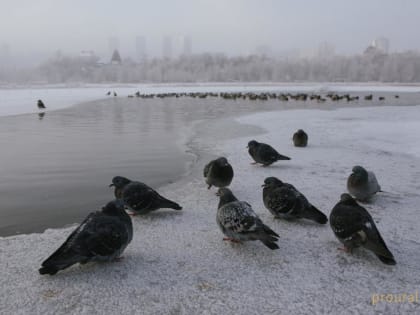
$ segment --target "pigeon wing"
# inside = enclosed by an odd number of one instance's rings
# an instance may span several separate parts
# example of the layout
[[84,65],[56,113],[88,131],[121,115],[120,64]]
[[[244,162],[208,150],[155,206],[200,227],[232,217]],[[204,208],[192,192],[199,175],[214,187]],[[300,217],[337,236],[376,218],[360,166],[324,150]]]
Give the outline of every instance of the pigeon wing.
[[78,226],[76,230],[73,231],[62,245],[48,258],[42,263],[42,267],[48,265],[52,262],[56,262],[56,261],[69,259],[70,257],[77,258],[82,256],[79,250],[79,240],[84,238],[86,231],[90,230],[94,224],[93,222],[97,217],[103,215],[99,212],[96,212],[89,214],[87,218]]
[[362,245],[366,248],[370,250],[377,255],[379,259],[383,262],[387,264],[395,265],[396,263],[392,254],[388,248],[385,242],[381,236],[371,216],[366,211],[366,215],[363,215],[362,219],[363,221],[363,230],[366,234],[366,242]]
[[124,245],[128,243],[129,239],[129,234],[127,229],[123,222],[116,218],[108,216],[102,218],[96,222],[95,226],[86,237],[84,241],[84,246],[86,250],[85,255],[92,257],[97,256],[105,256],[103,257],[111,256],[120,250]]
[[213,161],[210,162],[204,167],[203,174],[204,177],[207,177],[209,173],[211,167],[213,163]]

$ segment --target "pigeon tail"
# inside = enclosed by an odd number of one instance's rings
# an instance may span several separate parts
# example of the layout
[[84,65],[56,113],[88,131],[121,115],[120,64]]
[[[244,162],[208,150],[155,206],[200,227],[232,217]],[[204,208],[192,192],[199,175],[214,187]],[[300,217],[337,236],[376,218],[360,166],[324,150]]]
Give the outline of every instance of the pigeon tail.
[[261,240],[262,243],[266,246],[272,250],[280,249],[279,248],[279,247],[275,242],[271,242],[267,240]]
[[[86,261],[86,257],[82,257],[79,253],[75,252],[71,247],[70,249],[68,243],[71,241],[73,234],[71,234],[64,244],[63,244],[49,257],[40,265],[42,266],[39,270],[40,274],[48,274],[53,275],[59,271],[67,268],[74,264],[82,261]],[[77,230],[73,232],[74,234]]]
[[176,210],[182,210],[182,207],[178,204],[170,200],[166,199],[162,199],[160,204],[161,208],[168,208]]
[[[397,263],[396,262],[393,255],[386,245],[384,241],[379,233],[375,227],[376,233],[377,233],[375,238],[373,237],[368,234],[368,238],[366,242],[363,246],[368,249],[372,251],[383,263],[390,265],[394,265]],[[374,238],[374,240],[370,239]]]
[[375,255],[384,263],[388,265],[396,265],[396,261],[395,260],[392,256],[392,253],[390,258],[390,256],[384,256],[377,254]]
[[281,237],[275,232],[267,226],[265,225],[264,224],[263,229],[264,233],[269,236],[273,238],[274,240],[271,241],[277,241],[277,238]]
[[277,157],[278,160],[291,160],[291,158],[280,154],[278,154]]
[[316,221],[317,223],[321,224],[325,224],[329,221],[328,220],[327,216],[315,207],[313,206],[311,206],[309,210],[305,212],[305,218]]
[[264,225],[262,228],[261,234],[259,238],[259,239],[264,245],[273,250],[277,249],[280,247],[274,242],[277,242],[279,237],[279,235],[268,227],[269,226]]
[[55,275],[59,270],[56,266],[50,266],[46,267],[43,267],[39,269],[39,273],[42,275],[47,274],[51,275]]
[[63,257],[49,258],[45,261],[42,263],[42,267],[38,270],[41,275],[48,274],[53,275],[57,273],[59,271],[67,268],[81,261],[81,256],[77,256],[65,255],[70,257]]

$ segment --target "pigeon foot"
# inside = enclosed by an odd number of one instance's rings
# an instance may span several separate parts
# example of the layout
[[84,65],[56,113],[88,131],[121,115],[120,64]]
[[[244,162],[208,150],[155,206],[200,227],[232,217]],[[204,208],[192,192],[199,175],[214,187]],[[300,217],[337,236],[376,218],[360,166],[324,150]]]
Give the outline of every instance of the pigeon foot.
[[351,253],[351,250],[348,248],[344,246],[345,247],[340,247],[336,249],[347,253]]
[[240,240],[233,239],[233,238],[226,237],[222,239],[224,240],[222,241],[229,241],[235,243],[240,243]]

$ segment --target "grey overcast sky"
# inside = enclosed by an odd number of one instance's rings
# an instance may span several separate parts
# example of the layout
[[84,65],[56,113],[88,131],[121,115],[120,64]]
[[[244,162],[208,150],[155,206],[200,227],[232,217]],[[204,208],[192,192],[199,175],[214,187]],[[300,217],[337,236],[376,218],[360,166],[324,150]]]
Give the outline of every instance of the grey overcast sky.
[[51,52],[59,49],[64,52],[76,53],[82,50],[93,50],[100,54],[107,52],[109,36],[119,37],[121,54],[135,51],[135,36],[142,36],[146,38],[147,47],[149,55],[160,55],[163,35],[178,36],[189,35],[192,40],[193,52],[223,52],[231,55],[252,53],[258,45],[268,45],[275,51],[285,51],[295,49],[308,49],[317,47],[320,42],[332,43],[338,53],[359,53],[375,38],[382,36],[389,39],[391,52],[420,48],[420,40],[418,34],[420,27],[420,0],[414,0],[224,0],[155,0],[151,1],[133,0],[0,0],[0,44],[8,44],[12,53]]

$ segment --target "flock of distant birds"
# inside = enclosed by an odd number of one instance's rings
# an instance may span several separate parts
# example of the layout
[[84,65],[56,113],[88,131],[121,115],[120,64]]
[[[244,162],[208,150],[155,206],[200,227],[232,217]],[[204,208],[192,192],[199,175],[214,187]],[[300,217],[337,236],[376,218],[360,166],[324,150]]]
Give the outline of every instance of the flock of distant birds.
[[[261,92],[260,93],[250,92],[222,92],[218,93],[214,92],[186,92],[178,93],[174,92],[170,93],[142,93],[138,91],[133,94],[129,94],[127,98],[132,98],[136,97],[145,99],[154,98],[168,98],[173,97],[177,98],[182,97],[200,98],[202,99],[214,97],[219,97],[230,100],[261,100],[263,101],[273,99],[277,99],[281,101],[287,101],[291,100],[300,101],[308,101],[306,100],[316,101],[320,103],[326,102],[328,99],[332,101],[339,101],[344,100],[348,102],[360,100],[360,96],[352,96],[347,93],[341,95],[333,92],[329,92],[324,95],[312,93],[295,93],[297,94],[287,93]],[[373,94],[369,94],[362,97],[367,101],[371,101],[374,99]],[[109,91],[105,94],[109,96],[113,95],[115,97],[119,95],[114,91]],[[385,101],[385,96],[378,96],[379,101]],[[399,94],[395,94],[393,98],[399,98]]]
[[[360,96],[351,96],[349,93],[340,95],[336,93],[330,92],[323,95],[319,94],[299,93],[294,94],[290,93],[283,93],[263,92],[259,93],[251,92],[222,92],[218,93],[214,92],[205,92],[159,93],[142,93],[138,90],[133,94],[129,94],[127,98],[132,98],[136,97],[145,99],[158,98],[168,98],[173,97],[177,98],[184,97],[198,98],[202,99],[214,97],[220,97],[229,100],[252,100],[250,101],[261,100],[263,101],[277,99],[281,101],[287,101],[291,100],[300,101],[316,101],[320,103],[326,102],[328,99],[335,102],[343,100],[348,102],[360,100]],[[37,105],[38,109],[43,110],[47,108],[42,100],[38,100]],[[363,97],[365,101],[370,101],[374,100],[373,94],[368,94]],[[116,91],[108,91],[105,95],[117,97],[118,95]],[[380,101],[385,101],[385,96],[379,96],[376,98]],[[38,114],[40,119],[44,118],[45,112],[41,112]],[[395,94],[393,98],[399,98],[399,94]]]
[[[115,200],[109,202],[99,211],[90,213],[84,221],[71,233],[63,244],[49,257],[43,262],[39,273],[52,275],[77,263],[84,264],[89,262],[118,260],[133,237],[133,227],[130,215],[145,215],[153,211],[163,208],[178,210],[183,209],[179,204],[162,196],[155,190],[144,183],[116,175],[109,186],[114,188]],[[394,257],[386,245],[368,211],[358,204],[356,200],[365,201],[381,190],[374,173],[360,166],[354,166],[347,182],[347,188],[350,194],[346,193],[342,194],[340,200],[333,208],[329,216],[330,225],[335,235],[344,246],[341,250],[351,253],[354,248],[363,247],[371,251],[384,263],[390,265],[396,265]],[[259,241],[272,250],[279,249],[277,243],[279,235],[264,223],[254,211],[249,203],[237,199],[228,187],[231,183],[234,176],[233,167],[224,156],[211,161],[204,167],[203,174],[209,190],[213,185],[218,188],[219,203],[215,221],[225,236],[224,240],[239,243],[245,241]],[[327,216],[308,201],[306,197],[291,184],[283,182],[275,177],[267,177],[262,185],[262,197],[264,205],[274,217],[288,220],[299,219],[311,220],[320,224],[326,224],[328,220]],[[252,140],[247,144],[248,152],[256,164],[266,167],[280,160],[290,160],[290,158],[279,153],[270,145]],[[300,128],[293,136],[293,142],[296,147],[306,147],[308,143],[308,134]],[[229,97],[238,96],[248,97],[254,93],[229,93]],[[42,100],[38,100],[38,106],[41,110],[46,108]]]

